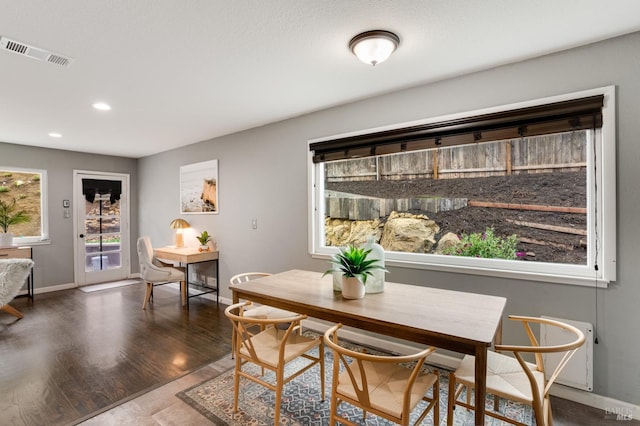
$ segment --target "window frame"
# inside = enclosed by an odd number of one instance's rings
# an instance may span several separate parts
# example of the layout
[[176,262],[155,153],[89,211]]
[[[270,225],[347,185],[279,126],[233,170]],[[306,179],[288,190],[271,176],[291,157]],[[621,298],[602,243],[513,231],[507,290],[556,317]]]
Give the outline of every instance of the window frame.
[[46,244],[50,242],[49,234],[48,193],[48,179],[47,170],[43,169],[28,168],[12,166],[6,166],[0,165],[0,170],[10,172],[36,174],[40,174],[40,186],[41,190],[40,197],[41,221],[40,225],[41,235],[25,237],[15,236],[13,238],[14,245],[20,246],[23,245],[31,245]]
[[[609,283],[616,280],[616,170],[615,85],[588,90],[437,117],[309,140],[308,145],[325,141],[451,120],[457,120],[467,117],[541,105],[598,95],[605,95],[602,111],[602,127],[590,134],[588,142],[587,179],[588,239],[593,242],[597,233],[598,247],[588,248],[587,265],[577,265],[492,259],[484,259],[413,253],[385,252],[386,265],[390,266],[479,275],[606,288]],[[324,246],[324,163],[313,164],[314,153],[310,150],[308,154],[308,186],[309,190],[308,209],[309,252],[313,258],[329,259],[339,248]]]

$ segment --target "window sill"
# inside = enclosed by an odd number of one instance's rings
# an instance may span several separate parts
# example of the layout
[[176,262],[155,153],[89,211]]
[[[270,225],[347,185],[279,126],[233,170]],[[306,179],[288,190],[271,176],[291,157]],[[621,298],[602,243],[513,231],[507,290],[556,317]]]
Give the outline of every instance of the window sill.
[[[385,259],[385,266],[426,270],[473,275],[488,276],[502,278],[540,282],[581,286],[587,287],[608,288],[609,281],[594,277],[585,277],[557,274],[550,273],[546,274],[511,270],[504,270],[489,268],[458,265],[447,265],[435,263],[390,259]],[[312,258],[329,260],[332,254],[311,253]]]

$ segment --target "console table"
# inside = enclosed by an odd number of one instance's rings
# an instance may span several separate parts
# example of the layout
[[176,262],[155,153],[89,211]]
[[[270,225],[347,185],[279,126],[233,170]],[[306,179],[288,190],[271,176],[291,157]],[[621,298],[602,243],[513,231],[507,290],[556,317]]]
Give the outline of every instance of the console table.
[[[33,259],[32,256],[32,247],[2,247],[0,250],[0,259],[21,258]],[[34,292],[33,285],[34,280],[33,275],[33,267],[30,273],[27,278],[27,295],[32,301],[33,299]]]
[[[186,283],[185,287],[186,295],[184,295],[184,304],[189,308],[189,298],[199,296],[210,293],[216,293],[216,303],[219,303],[219,252],[215,250],[201,251],[197,248],[191,247],[186,247],[178,248],[174,246],[161,247],[163,248],[154,249],[154,256],[160,260],[167,260],[173,262],[177,262],[180,266],[185,268],[185,279]],[[215,261],[215,286],[211,287],[203,283],[189,283],[189,267],[194,264],[206,262]],[[190,288],[196,290],[195,294],[189,295]]]

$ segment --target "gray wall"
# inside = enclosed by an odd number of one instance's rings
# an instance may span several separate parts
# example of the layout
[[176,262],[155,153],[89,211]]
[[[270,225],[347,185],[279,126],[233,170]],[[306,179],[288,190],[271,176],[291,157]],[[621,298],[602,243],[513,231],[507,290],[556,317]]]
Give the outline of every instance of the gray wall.
[[43,169],[47,171],[50,244],[38,245],[33,246],[34,268],[34,290],[44,287],[74,283],[74,241],[75,235],[72,218],[63,218],[62,200],[73,200],[73,170],[84,170],[130,174],[131,210],[131,253],[132,271],[138,271],[135,241],[138,233],[137,214],[137,160],[119,157],[97,155],[3,143],[0,143],[0,166]]
[[[389,280],[504,296],[508,298],[506,313],[555,316],[596,323],[599,342],[595,347],[595,393],[640,405],[640,329],[637,311],[640,300],[638,249],[640,192],[635,188],[640,180],[640,121],[636,118],[640,107],[640,32],[631,35],[511,65],[501,67],[337,107],[148,157],[139,161],[140,191],[140,233],[150,235],[155,245],[172,244],[172,234],[168,228],[169,220],[179,216],[179,165],[219,158],[220,215],[192,215],[184,217],[198,230],[206,229],[216,237],[221,254],[220,270],[223,296],[230,297],[227,282],[232,274],[250,270],[274,272],[295,268],[324,271],[327,261],[311,258],[308,252],[307,195],[307,140],[319,137],[594,88],[613,84],[617,86],[618,234],[618,281],[605,290],[574,286],[391,267]],[[521,331],[505,323],[504,342],[516,340]],[[258,230],[251,230],[251,217],[258,218]]]

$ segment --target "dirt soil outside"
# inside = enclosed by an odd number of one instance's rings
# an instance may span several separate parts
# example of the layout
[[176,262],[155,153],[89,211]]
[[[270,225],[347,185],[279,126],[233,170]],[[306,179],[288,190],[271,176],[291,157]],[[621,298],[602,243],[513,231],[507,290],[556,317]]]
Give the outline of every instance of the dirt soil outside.
[[36,179],[34,173],[27,173],[0,171],[0,199],[10,204],[15,197],[17,204],[17,211],[23,210],[31,217],[30,221],[23,223],[10,226],[8,230],[16,236],[35,236],[40,235],[40,227],[41,223],[40,210],[41,201],[40,197],[41,185],[39,177]]
[[[435,180],[429,179],[372,182],[363,181],[328,183],[325,189],[383,198],[403,198],[421,196],[435,196],[465,198],[469,200],[503,203],[586,208],[586,174],[582,172],[558,172],[556,173],[524,174],[508,176]],[[486,228],[493,227],[496,235],[505,237],[513,234],[536,243],[519,242],[517,250],[527,253],[523,260],[530,261],[576,264],[586,264],[586,236],[529,227],[515,224],[509,221],[527,222],[582,230],[586,230],[586,214],[563,213],[478,207],[467,207],[459,210],[426,214],[429,218],[435,221],[441,228],[436,240],[450,231],[457,234],[483,232]]]

